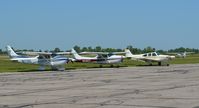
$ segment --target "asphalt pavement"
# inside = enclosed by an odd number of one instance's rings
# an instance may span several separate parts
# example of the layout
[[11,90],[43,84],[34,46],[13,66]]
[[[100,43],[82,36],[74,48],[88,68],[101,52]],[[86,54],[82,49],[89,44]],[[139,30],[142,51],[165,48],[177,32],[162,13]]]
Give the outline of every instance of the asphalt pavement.
[[158,66],[149,66],[117,68],[97,68],[91,69],[71,70],[67,70],[63,72],[55,71],[30,72],[14,73],[0,73],[0,108],[199,108],[199,64],[189,64],[185,65]]

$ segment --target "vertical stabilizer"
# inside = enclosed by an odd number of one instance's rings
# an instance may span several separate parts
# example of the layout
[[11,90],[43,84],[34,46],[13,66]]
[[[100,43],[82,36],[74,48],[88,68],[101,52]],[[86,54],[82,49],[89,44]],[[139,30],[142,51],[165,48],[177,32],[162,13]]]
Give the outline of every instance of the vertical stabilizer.
[[82,57],[73,49],[72,48],[71,52],[75,58],[76,59],[81,59]]
[[183,58],[184,58],[188,55],[187,54],[186,50],[183,54]]
[[20,55],[17,55],[11,47],[12,46],[7,45],[6,48],[8,54],[10,58],[13,58],[18,56]]
[[133,57],[133,55],[129,49],[125,49],[125,54],[126,52],[125,56],[128,57],[126,58]]

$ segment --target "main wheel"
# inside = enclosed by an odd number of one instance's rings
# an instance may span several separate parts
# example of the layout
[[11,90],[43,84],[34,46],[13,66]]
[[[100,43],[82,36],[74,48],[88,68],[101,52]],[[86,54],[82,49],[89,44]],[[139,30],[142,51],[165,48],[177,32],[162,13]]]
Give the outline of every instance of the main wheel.
[[158,64],[160,67],[162,63],[160,62],[158,62]]

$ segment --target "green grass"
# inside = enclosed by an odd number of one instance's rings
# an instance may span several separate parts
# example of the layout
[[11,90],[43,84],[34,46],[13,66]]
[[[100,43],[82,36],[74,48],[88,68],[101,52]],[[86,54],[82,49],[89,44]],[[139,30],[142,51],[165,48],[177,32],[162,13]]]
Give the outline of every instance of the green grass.
[[194,55],[190,55],[185,58],[177,58],[174,60],[170,61],[171,64],[192,64],[199,63],[199,54],[192,54]]
[[[39,65],[28,64],[24,64],[10,61],[8,57],[9,56],[4,55],[0,55],[0,72],[22,72],[37,71],[39,67]],[[170,60],[170,64],[192,64],[199,63],[199,54],[193,54],[195,55],[191,55],[185,58],[177,58],[171,61]],[[100,64],[86,63],[70,63],[65,65],[67,71],[68,70],[73,69],[77,69],[94,68],[100,68]],[[143,66],[147,65],[147,64],[143,62],[135,61],[129,59],[125,59],[123,63],[119,64],[115,64],[114,67],[117,67],[119,65],[120,67],[124,67],[139,66]],[[102,64],[103,68],[108,68],[112,67],[108,64],[104,65],[103,66]],[[50,70],[50,67],[47,67],[46,70]],[[155,63],[153,64],[157,65],[157,63]]]
[[23,64],[15,62],[10,61],[8,57],[6,56],[0,56],[0,72],[9,72],[18,71],[16,72],[22,71],[20,72],[24,71],[37,70],[39,66],[31,64]]

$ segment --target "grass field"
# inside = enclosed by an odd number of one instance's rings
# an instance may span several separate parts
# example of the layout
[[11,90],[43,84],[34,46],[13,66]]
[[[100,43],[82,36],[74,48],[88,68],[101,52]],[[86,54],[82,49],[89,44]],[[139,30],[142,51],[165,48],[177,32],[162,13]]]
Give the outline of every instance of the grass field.
[[[4,55],[0,55],[0,72],[22,72],[33,71],[37,71],[39,67],[39,65],[28,64],[24,64],[10,61],[8,57],[9,56]],[[177,58],[171,61],[170,60],[170,64],[188,64],[199,63],[199,54],[193,54],[195,55],[191,55],[185,58]],[[99,64],[87,63],[70,63],[65,65],[66,70],[75,69],[92,68],[100,68],[100,66]],[[133,61],[128,59],[125,59],[123,63],[114,65],[114,67],[117,67],[118,65],[121,67],[140,66],[144,66],[147,64],[142,62],[137,61]],[[101,65],[105,68],[110,68],[110,65]],[[50,66],[49,68],[47,65],[46,70],[50,70]],[[154,65],[157,65],[157,63],[154,63]]]
[[185,58],[177,58],[174,60],[170,61],[171,64],[190,64],[199,63],[199,54],[192,54],[194,55],[190,55]]

